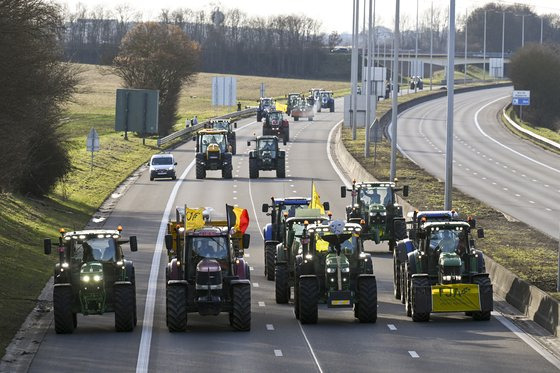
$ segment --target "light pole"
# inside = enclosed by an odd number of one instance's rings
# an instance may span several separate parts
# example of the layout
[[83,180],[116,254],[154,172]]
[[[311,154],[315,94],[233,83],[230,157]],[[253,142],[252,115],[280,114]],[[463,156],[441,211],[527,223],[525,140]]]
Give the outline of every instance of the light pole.
[[502,30],[502,53],[501,51],[502,64],[504,64],[504,56],[505,38],[505,12],[503,12]]
[[363,42],[361,58],[362,66],[362,72],[359,80],[361,81],[364,89],[365,89],[365,84],[364,86],[365,79],[366,57],[367,44],[366,31],[366,1],[364,0],[363,13],[363,21],[362,32]]
[[[418,21],[419,5],[419,1],[417,0],[416,3],[416,30],[415,51],[415,59],[413,75],[416,76],[418,75],[418,71],[416,71],[418,68],[418,48],[419,28]],[[417,84],[415,84],[415,94],[417,91]]]
[[524,18],[525,20],[525,15],[522,15],[522,35],[521,46],[524,47],[524,39],[525,25]]
[[467,55],[468,51],[467,47],[468,43],[468,10],[465,10],[465,40],[464,55],[465,53],[464,60],[464,84],[466,84],[467,76]]
[[398,69],[399,47],[400,32],[399,29],[400,5],[400,0],[396,0],[396,2],[394,36],[393,56],[392,97],[392,116],[391,139],[391,148],[390,171],[390,181],[394,181],[396,176],[396,162],[397,140],[397,121],[398,99]]
[[455,44],[455,0],[450,0],[449,13],[448,49],[447,88],[447,125],[446,148],[446,159],[445,182],[445,189],[444,210],[451,210],[452,206],[452,184],[453,166],[452,162],[453,158],[453,118],[454,96],[454,66]]
[[483,44],[483,81],[487,80],[486,79],[486,43],[487,19],[487,13],[488,12],[484,11],[484,26],[483,39],[484,37]]
[[359,20],[359,4],[360,0],[354,0],[354,9],[353,32],[353,38],[352,61],[351,71],[352,79],[352,100],[351,98],[352,108],[351,122],[352,128],[352,139],[356,140],[357,111],[357,98],[358,58],[358,44]]
[[541,21],[540,36],[540,43],[542,46],[543,42],[543,23],[544,17],[541,17]]
[[366,109],[365,132],[365,141],[364,156],[365,158],[369,157],[369,135],[372,115],[371,104],[372,81],[373,79],[372,75],[373,61],[373,43],[372,14],[373,9],[372,0],[369,0],[368,34],[367,40],[368,58],[367,56],[366,91]]
[[432,89],[432,85],[433,65],[433,1],[431,4],[431,12],[430,31],[430,92]]

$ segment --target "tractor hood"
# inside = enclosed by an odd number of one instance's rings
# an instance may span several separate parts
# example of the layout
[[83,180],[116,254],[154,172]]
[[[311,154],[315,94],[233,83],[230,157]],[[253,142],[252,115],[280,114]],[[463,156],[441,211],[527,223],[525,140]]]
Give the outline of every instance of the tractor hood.
[[218,144],[209,144],[207,150],[209,152],[220,152],[220,149]]
[[213,259],[208,259],[206,258],[202,260],[197,264],[197,272],[220,272],[221,270],[220,264],[215,260]]
[[[328,270],[333,268],[336,272],[338,265],[337,255],[335,253],[331,253],[327,255],[325,262],[327,270],[327,272],[332,272]],[[343,273],[345,268],[349,268],[349,262],[345,255],[341,253],[339,257],[341,270]]]
[[461,267],[462,262],[460,257],[455,253],[442,253],[439,258],[439,263],[440,267]]
[[386,207],[382,204],[381,204],[374,203],[370,204],[368,209],[371,216],[378,214],[382,215],[382,216],[386,215]]

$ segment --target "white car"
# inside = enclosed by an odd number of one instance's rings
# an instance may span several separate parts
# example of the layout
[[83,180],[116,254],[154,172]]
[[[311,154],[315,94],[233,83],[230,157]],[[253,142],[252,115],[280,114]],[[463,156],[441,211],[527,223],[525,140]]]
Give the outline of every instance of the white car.
[[171,153],[163,153],[161,154],[156,154],[152,156],[148,164],[150,173],[150,180],[152,181],[156,178],[170,178],[175,181],[176,177],[176,172],[175,167],[177,163]]

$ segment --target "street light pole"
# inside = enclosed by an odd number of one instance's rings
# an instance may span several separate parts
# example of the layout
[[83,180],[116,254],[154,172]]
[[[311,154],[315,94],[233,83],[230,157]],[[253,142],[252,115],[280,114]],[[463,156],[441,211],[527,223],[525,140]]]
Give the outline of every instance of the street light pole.
[[468,43],[468,10],[465,10],[465,42],[464,55],[465,53],[464,60],[464,84],[466,84],[467,76],[467,55],[468,51],[467,47]]
[[524,18],[525,20],[525,15],[522,15],[522,37],[521,46],[524,47],[524,39],[525,25]]
[[367,41],[367,48],[368,52],[367,61],[367,68],[365,88],[366,88],[366,109],[365,132],[365,140],[364,157],[368,158],[370,154],[369,143],[369,137],[372,113],[371,106],[372,81],[373,79],[372,75],[373,61],[373,46],[372,40],[373,36],[372,23],[372,11],[373,9],[372,0],[369,0],[368,34]]
[[392,92],[392,115],[391,138],[391,148],[390,171],[390,181],[394,181],[396,176],[396,161],[397,139],[397,121],[398,99],[398,71],[399,45],[400,33],[399,29],[400,7],[400,0],[396,0],[395,21],[394,33],[393,60]]
[[541,30],[540,35],[540,43],[542,46],[543,42],[543,23],[544,17],[541,17],[541,27],[540,32]]
[[352,107],[351,123],[352,129],[352,139],[356,141],[357,111],[357,98],[358,58],[358,44],[359,20],[359,4],[360,0],[354,0],[353,38],[352,61],[351,60],[352,66],[351,72],[352,78],[352,97],[351,101]]
[[452,206],[452,184],[453,166],[452,162],[453,158],[453,118],[454,96],[454,66],[455,44],[455,0],[450,0],[449,13],[448,49],[447,88],[447,125],[446,148],[445,188],[444,209],[447,210],[451,210]]
[[430,33],[430,92],[432,89],[432,85],[433,65],[433,2],[432,0],[431,7],[431,14]]
[[[418,67],[418,48],[419,28],[418,18],[419,8],[419,1],[417,0],[416,5],[416,30],[415,51],[415,59],[413,75],[415,76],[419,75],[419,72],[417,71]],[[417,84],[415,84],[415,94],[417,91]]]
[[486,42],[487,22],[487,13],[488,12],[484,11],[484,29],[483,54],[483,81],[487,80],[486,79]]
[[503,12],[502,32],[502,51],[501,55],[502,61],[502,67],[504,63],[504,55],[505,37],[505,12]]

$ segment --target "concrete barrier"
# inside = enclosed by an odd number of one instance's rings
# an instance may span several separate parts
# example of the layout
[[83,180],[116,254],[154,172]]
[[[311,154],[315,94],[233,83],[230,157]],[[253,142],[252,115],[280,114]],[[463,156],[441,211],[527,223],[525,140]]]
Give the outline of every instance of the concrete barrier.
[[514,130],[512,131],[521,133],[526,136],[529,136],[530,139],[547,148],[556,152],[560,151],[560,143],[555,142],[549,139],[534,133],[531,131],[524,128],[519,125],[508,116],[507,111],[511,106],[511,102],[502,109],[502,115]]
[[[556,336],[560,336],[559,323],[559,302],[547,293],[523,280],[490,258],[486,256],[486,267],[493,284],[494,293],[503,298],[510,304],[526,316]],[[349,176],[359,181],[373,181],[377,180],[346,150],[341,138],[341,125],[334,135],[331,145],[334,157]],[[432,99],[445,96],[446,91],[441,94],[437,94],[412,100],[399,106],[399,112]],[[415,208],[399,196],[398,201],[403,207],[404,216]],[[391,111],[381,117],[380,122],[386,128],[391,120]],[[459,92],[473,91],[475,87],[468,87],[468,88]],[[505,83],[491,87],[507,86]],[[488,87],[479,87],[479,89],[488,89]]]

